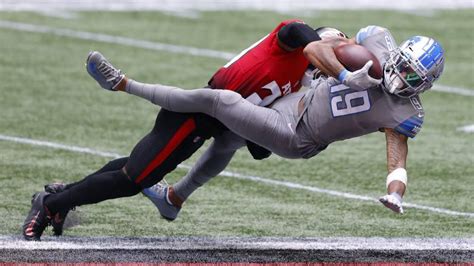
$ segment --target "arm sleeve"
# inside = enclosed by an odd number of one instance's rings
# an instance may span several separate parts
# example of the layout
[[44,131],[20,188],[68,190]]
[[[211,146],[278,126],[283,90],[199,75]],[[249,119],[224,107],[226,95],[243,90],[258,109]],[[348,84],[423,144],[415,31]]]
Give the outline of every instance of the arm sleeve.
[[396,132],[397,132],[410,138],[414,138],[418,133],[421,130],[423,122],[423,118],[418,116],[419,115],[413,115],[413,116],[407,119],[394,128]]
[[279,30],[278,34],[278,38],[282,43],[291,48],[295,49],[300,47],[304,47],[311,42],[320,40],[319,35],[311,27],[306,24],[299,22],[293,22],[284,26]]

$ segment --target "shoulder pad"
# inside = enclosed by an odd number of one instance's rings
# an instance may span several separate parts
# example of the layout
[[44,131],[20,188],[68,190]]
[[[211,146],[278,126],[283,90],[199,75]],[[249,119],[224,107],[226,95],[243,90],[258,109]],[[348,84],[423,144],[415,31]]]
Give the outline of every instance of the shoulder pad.
[[356,39],[356,43],[360,44],[363,41],[368,37],[376,34],[382,32],[387,31],[387,29],[379,26],[371,25],[364,28],[360,29],[355,38]]

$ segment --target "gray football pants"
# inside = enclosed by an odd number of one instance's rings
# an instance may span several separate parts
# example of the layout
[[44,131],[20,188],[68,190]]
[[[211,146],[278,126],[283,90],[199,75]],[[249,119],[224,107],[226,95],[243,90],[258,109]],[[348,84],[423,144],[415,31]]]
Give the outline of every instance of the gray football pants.
[[266,148],[279,156],[287,158],[300,158],[302,157],[297,148],[297,141],[295,131],[296,122],[295,117],[277,109],[278,104],[274,105],[274,109],[257,106],[243,99],[241,95],[235,92],[228,90],[203,89],[185,90],[179,88],[157,84],[143,84],[129,79],[125,90],[129,93],[143,98],[170,111],[188,113],[201,112],[216,118],[232,131],[243,138],[256,143]]
[[175,192],[179,197],[180,199],[185,200],[197,189],[224,170],[231,160],[237,150],[246,145],[246,141],[241,137],[230,131],[224,131],[222,134],[215,136],[213,141],[207,150],[203,153],[184,177],[175,184],[173,186]]

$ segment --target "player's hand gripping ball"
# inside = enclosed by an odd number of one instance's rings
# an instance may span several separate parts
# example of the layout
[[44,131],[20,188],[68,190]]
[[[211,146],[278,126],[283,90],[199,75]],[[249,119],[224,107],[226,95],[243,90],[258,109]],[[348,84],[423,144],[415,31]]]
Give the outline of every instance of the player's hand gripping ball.
[[370,60],[374,61],[369,70],[369,74],[372,78],[377,79],[381,79],[383,74],[381,65],[377,58],[370,51],[364,47],[360,45],[354,44],[347,44],[336,47],[334,51],[337,58],[346,69],[350,71],[356,71],[362,68]]

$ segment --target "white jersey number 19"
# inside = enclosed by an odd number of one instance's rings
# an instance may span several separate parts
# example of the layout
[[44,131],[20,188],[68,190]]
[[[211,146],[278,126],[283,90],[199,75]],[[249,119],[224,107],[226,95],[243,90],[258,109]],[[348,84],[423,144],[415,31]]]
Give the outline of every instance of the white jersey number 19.
[[340,84],[335,86],[331,87],[330,92],[331,93],[330,97],[330,103],[333,117],[345,116],[362,112],[370,110],[371,106],[367,90],[359,91],[355,91],[343,84]]

